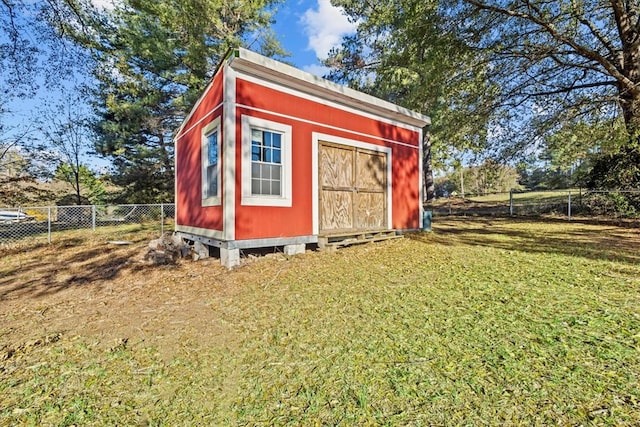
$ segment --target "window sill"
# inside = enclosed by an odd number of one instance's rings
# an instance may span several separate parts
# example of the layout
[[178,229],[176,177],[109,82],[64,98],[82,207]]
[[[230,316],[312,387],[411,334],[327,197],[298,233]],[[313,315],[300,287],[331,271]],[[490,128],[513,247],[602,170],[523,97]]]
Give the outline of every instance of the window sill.
[[243,196],[241,200],[241,205],[246,206],[260,206],[283,207],[292,207],[292,202],[290,198],[275,197],[255,196]]
[[211,197],[202,199],[202,203],[201,206],[204,207],[219,206],[221,205],[221,201],[220,197],[215,196],[217,197]]

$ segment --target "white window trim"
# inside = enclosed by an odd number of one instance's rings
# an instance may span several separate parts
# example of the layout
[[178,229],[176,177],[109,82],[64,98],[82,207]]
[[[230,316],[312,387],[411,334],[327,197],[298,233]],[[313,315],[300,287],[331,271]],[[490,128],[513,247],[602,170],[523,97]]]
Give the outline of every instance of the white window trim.
[[[216,206],[221,205],[221,199],[220,195],[221,189],[221,171],[222,167],[221,158],[221,136],[220,117],[218,117],[202,129],[201,136],[201,171],[202,193],[202,206]],[[218,159],[217,172],[217,194],[214,196],[207,197],[209,184],[207,180],[208,154],[207,156],[208,144],[208,140],[207,136],[216,131],[218,135],[217,140]]]
[[[241,118],[242,130],[242,195],[241,204],[248,206],[267,206],[288,207],[292,206],[292,126],[244,115]],[[251,129],[254,128],[267,131],[282,133],[282,196],[252,195],[251,190]]]

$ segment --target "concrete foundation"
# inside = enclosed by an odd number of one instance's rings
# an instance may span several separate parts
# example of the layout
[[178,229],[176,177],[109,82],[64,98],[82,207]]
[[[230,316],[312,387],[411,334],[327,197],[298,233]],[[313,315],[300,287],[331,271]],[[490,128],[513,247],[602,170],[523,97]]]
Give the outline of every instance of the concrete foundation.
[[240,265],[240,249],[230,249],[220,248],[220,256],[221,264],[226,267],[229,268]]
[[295,255],[302,254],[305,252],[306,246],[304,243],[302,244],[295,244],[285,245],[284,248],[284,254],[287,255]]

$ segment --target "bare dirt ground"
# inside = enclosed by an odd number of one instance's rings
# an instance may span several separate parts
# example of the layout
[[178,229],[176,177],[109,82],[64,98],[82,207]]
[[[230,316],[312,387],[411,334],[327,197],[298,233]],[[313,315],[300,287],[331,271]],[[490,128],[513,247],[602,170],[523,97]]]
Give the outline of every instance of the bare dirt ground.
[[198,344],[205,345],[211,340],[228,340],[224,327],[211,321],[215,305],[222,304],[240,288],[232,285],[239,280],[244,280],[256,267],[249,265],[247,271],[238,270],[231,273],[214,258],[194,262],[187,259],[179,261],[177,265],[155,266],[144,259],[148,249],[147,244],[153,236],[143,234],[133,238],[130,245],[109,244],[102,235],[86,238],[79,236],[48,244],[18,248],[6,248],[0,252],[2,263],[0,270],[0,360],[8,357],[10,353],[58,339],[63,334],[66,338],[85,337],[92,341],[91,345],[108,349],[122,343],[155,347],[168,358],[194,331],[198,331]]

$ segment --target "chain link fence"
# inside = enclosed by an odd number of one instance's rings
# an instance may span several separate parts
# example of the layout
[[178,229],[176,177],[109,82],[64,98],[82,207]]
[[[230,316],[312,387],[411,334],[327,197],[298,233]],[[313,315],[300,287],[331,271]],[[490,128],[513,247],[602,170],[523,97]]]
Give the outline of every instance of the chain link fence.
[[175,215],[175,204],[132,204],[128,205],[111,205],[105,206],[89,205],[4,208],[0,208],[0,244],[29,238],[45,240],[51,242],[56,232],[85,229],[95,231],[98,227],[115,226],[121,226],[134,224],[157,225],[159,235],[163,234],[166,229],[172,229]]
[[515,191],[483,195],[468,195],[464,197],[455,197],[439,198],[430,203],[426,204],[424,208],[432,211],[434,215],[469,215],[492,216],[531,216],[550,215],[563,216],[569,219],[576,217],[594,218],[599,217],[618,219],[640,219],[640,190],[623,190],[597,191],[581,189],[569,189],[565,190],[541,191]]

